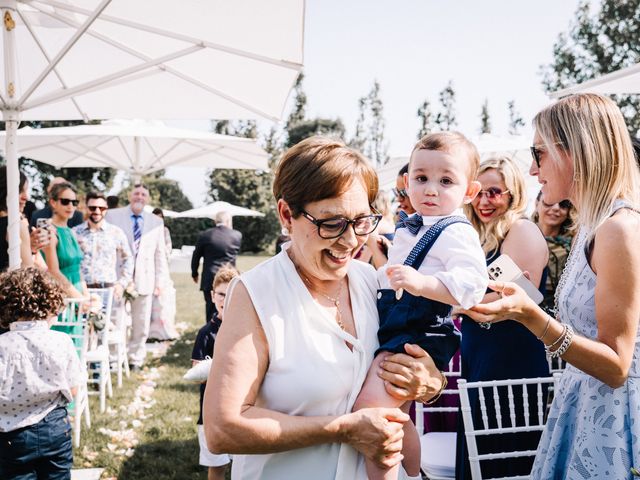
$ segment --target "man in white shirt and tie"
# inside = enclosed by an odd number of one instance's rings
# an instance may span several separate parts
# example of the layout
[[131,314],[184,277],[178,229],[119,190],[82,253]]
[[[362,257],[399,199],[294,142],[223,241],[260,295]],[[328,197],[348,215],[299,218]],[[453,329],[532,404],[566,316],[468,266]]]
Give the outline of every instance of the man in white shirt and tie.
[[122,229],[126,235],[135,259],[133,280],[138,296],[132,302],[132,329],[128,347],[128,351],[130,367],[133,371],[139,371],[144,363],[146,352],[145,344],[149,334],[149,329],[153,295],[159,295],[162,287],[162,280],[167,273],[168,265],[166,260],[164,236],[164,224],[160,218],[144,211],[145,206],[149,200],[149,190],[142,184],[136,184],[129,195],[129,205],[125,207],[109,210],[107,214],[107,220]]

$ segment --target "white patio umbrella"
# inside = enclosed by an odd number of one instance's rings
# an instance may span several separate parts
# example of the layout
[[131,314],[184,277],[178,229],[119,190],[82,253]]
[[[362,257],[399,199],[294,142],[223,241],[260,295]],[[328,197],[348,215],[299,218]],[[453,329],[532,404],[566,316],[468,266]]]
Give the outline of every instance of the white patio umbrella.
[[571,94],[588,92],[592,93],[609,94],[631,94],[640,93],[640,63],[618,70],[564,89],[558,90],[549,94],[550,98],[560,98]]
[[261,217],[265,215],[260,212],[228,203],[223,201],[217,201],[210,204],[197,208],[178,213],[177,218],[214,218],[220,212],[225,211],[232,216],[248,216]]
[[[169,218],[175,218],[180,216],[179,212],[172,211],[172,210],[162,208],[163,213],[164,217]],[[152,213],[155,207],[149,205],[145,205],[144,210],[144,211],[148,213]]]
[[19,264],[18,174],[16,131],[20,120],[104,119],[109,118],[205,119],[266,118],[275,120],[281,117],[287,96],[302,66],[304,18],[304,0],[281,0],[274,2],[259,0],[180,0],[0,0],[0,8],[3,20],[1,73],[4,79],[0,95],[0,105],[6,125],[6,156],[8,170],[9,248],[10,264],[12,268]]
[[[168,127],[158,121],[128,120],[110,120],[98,125],[88,125],[35,129],[27,127],[17,130],[21,155],[60,168],[87,167],[110,167],[130,173],[138,181],[141,176],[175,165],[214,168],[238,168],[267,170],[268,166],[268,155],[253,139],[214,134],[209,132]],[[0,140],[5,136],[5,132],[0,132]]]

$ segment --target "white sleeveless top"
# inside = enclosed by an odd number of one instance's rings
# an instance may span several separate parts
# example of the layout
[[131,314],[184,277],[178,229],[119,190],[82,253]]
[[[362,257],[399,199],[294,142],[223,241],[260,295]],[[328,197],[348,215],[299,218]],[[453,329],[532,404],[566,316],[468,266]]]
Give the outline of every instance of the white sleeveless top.
[[[342,330],[325,309],[316,303],[303,283],[287,253],[284,249],[279,254],[240,276],[238,280],[244,284],[252,301],[267,339],[269,352],[269,365],[258,395],[256,406],[292,415],[307,416],[341,415],[350,412],[360,390],[378,344],[377,338],[378,318],[376,306],[376,272],[370,265],[357,261],[351,261],[348,272],[349,288],[357,339]],[[320,445],[273,454],[233,455],[232,479],[255,479],[278,480],[294,479],[317,480],[343,480],[366,479],[364,463],[356,450],[346,444],[333,443]],[[235,280],[230,287],[229,299],[235,285]],[[349,349],[345,342],[353,344],[353,350]]]

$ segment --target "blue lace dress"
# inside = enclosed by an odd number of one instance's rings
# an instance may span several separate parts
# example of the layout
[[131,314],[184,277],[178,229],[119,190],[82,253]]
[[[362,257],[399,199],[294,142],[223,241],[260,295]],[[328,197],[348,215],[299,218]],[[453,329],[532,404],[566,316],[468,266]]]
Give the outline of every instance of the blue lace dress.
[[[640,342],[636,341],[635,349],[628,379],[622,387],[614,389],[569,364],[560,380],[537,453],[530,479],[566,479],[573,480],[596,479],[632,479],[631,467],[640,468]],[[587,232],[580,230],[572,249],[558,293],[558,314],[561,321],[571,324],[576,333],[587,338],[596,339],[598,334],[595,314],[595,295],[596,276],[589,266],[585,251]],[[618,200],[613,207],[613,212],[626,205]]]

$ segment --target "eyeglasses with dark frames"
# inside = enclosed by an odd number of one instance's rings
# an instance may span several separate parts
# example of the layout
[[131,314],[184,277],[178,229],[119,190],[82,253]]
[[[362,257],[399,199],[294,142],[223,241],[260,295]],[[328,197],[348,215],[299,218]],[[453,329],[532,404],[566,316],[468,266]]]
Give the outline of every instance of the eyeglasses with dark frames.
[[408,194],[406,190],[404,189],[400,189],[394,188],[393,187],[392,192],[396,198],[407,198],[408,196]]
[[79,200],[75,199],[63,198],[59,198],[58,200],[63,206],[67,206],[70,204],[71,204],[75,207],[77,207],[79,203]]
[[355,234],[359,236],[367,235],[374,231],[382,217],[382,214],[373,214],[360,216],[353,219],[349,219],[342,217],[336,217],[325,219],[317,219],[302,209],[301,214],[318,228],[318,235],[324,239],[332,239],[337,238],[344,234],[349,225],[352,225]]
[[553,207],[554,205],[558,205],[560,208],[565,209],[570,209],[572,205],[570,201],[568,200],[563,200],[555,204],[549,204],[545,202],[545,201],[541,199],[540,201],[541,201],[544,207],[549,208]]
[[[533,158],[536,163],[538,170],[540,167],[540,155],[546,151],[545,149],[540,147],[544,147],[544,145],[534,145],[530,147],[530,151]],[[563,145],[563,143],[561,142],[554,142],[553,145]]]
[[500,199],[503,195],[510,194],[509,190],[502,191],[499,187],[491,187],[486,190],[480,190],[478,194],[478,198],[481,199],[484,195],[488,200]]

